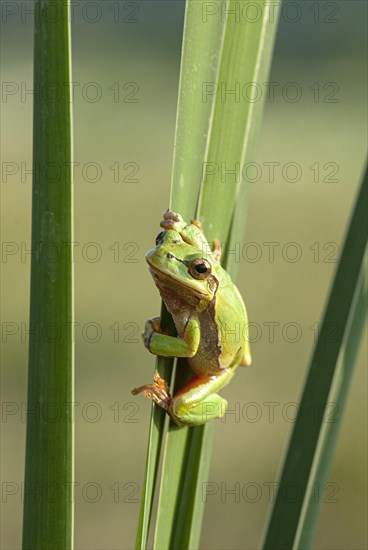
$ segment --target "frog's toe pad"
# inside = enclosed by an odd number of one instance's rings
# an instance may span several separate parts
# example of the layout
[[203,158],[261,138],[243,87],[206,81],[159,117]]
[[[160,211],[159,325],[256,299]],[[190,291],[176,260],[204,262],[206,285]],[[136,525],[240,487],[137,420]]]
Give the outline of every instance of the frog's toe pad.
[[160,224],[161,227],[166,230],[175,230],[179,232],[186,226],[186,224],[180,214],[167,210],[163,215],[163,219]]

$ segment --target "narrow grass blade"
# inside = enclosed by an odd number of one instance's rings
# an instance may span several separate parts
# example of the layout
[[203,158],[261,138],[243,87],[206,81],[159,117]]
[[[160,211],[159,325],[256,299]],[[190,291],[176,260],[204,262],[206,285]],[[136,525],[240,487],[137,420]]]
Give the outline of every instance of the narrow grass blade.
[[[358,304],[356,297],[359,286],[363,258],[367,240],[367,220],[368,178],[366,173],[359,192],[324,315],[319,336],[311,362],[301,401],[299,414],[293,430],[266,536],[263,548],[267,550],[298,548],[306,548],[300,543],[305,539],[311,540],[317,516],[311,508],[319,504],[308,500],[309,481],[323,480],[327,474],[337,427],[332,424],[324,424],[326,408],[329,398],[342,407],[345,399],[351,373],[344,369],[353,370],[356,350],[362,327],[356,328],[356,321],[352,324]],[[347,346],[346,351],[350,355],[349,364],[337,369],[339,355],[345,342]],[[297,487],[292,499],[288,493],[288,487]],[[362,324],[365,318],[359,313],[357,318]],[[338,377],[343,375],[345,379],[339,384]],[[337,421],[342,418],[340,409]],[[335,329],[331,339],[331,327]]]
[[[270,14],[270,6],[266,1],[260,0],[256,3],[262,16],[257,23],[251,23],[230,16],[223,18],[219,12],[217,16],[223,23],[223,31],[218,33],[217,45],[212,42],[209,47],[219,47],[217,73],[214,80],[210,82],[194,77],[197,87],[197,94],[207,91],[207,100],[211,102],[211,109],[205,106],[208,126],[206,132],[207,138],[206,149],[201,156],[195,154],[192,143],[199,143],[203,134],[203,119],[198,128],[194,125],[188,129],[193,140],[181,141],[177,137],[173,180],[171,210],[190,213],[189,218],[195,214],[203,223],[205,232],[210,240],[217,238],[223,243],[229,242],[230,230],[236,207],[243,213],[237,220],[239,235],[244,230],[245,218],[244,214],[245,204],[236,202],[240,192],[240,166],[252,153],[262,111],[262,101],[244,102],[224,98],[221,91],[225,87],[234,89],[243,82],[262,82],[267,79],[277,20],[277,10]],[[201,427],[179,429],[170,426],[165,449],[155,541],[155,548],[198,548],[204,505],[200,489],[208,476],[215,422]],[[202,174],[197,205],[192,186],[187,189],[183,186],[184,174]],[[229,183],[223,181],[220,170],[223,165],[238,171]],[[179,124],[187,118],[191,122],[191,114],[183,109],[178,119],[177,136],[181,136]],[[226,3],[226,10],[236,9],[236,1],[230,0]],[[184,35],[184,45],[190,31],[187,24]],[[183,63],[182,74],[192,70]],[[204,50],[205,58],[211,57],[212,50]],[[183,160],[192,167],[183,168]],[[176,375],[181,375],[180,361]],[[194,3],[189,0],[187,10]],[[207,168],[213,173],[214,178],[208,173]],[[190,108],[189,101],[185,108]],[[198,132],[198,140],[194,139]]]
[[[207,482],[210,466],[210,461],[206,454],[206,449],[212,450],[214,434],[214,424],[207,426],[202,426],[189,430],[188,438],[186,447],[185,466],[182,477],[182,483],[180,491],[181,498],[177,502],[177,511],[171,541],[170,548],[198,548],[204,511],[203,498],[203,482]],[[193,480],[197,481],[195,484]]]
[[[152,408],[146,459],[145,475],[142,490],[142,494],[139,519],[138,524],[136,542],[136,550],[146,549],[149,527],[151,518],[154,495],[159,465],[165,421],[165,412],[153,403]],[[173,361],[168,359],[160,361],[161,368],[157,367],[158,371],[163,378],[166,372],[166,380],[170,377],[168,369],[172,369]]]
[[23,537],[23,548],[31,550],[71,549],[73,536],[73,497],[72,493],[73,473],[73,431],[72,404],[74,400],[73,387],[73,340],[72,336],[73,310],[72,225],[72,177],[71,173],[72,151],[71,104],[69,84],[71,80],[70,55],[70,17],[68,0],[37,0],[35,6],[34,83],[36,93],[34,103],[34,126],[32,222],[31,292],[26,454]]
[[163,549],[174,548],[170,542],[173,536],[174,528],[180,499],[179,494],[182,488],[182,480],[186,466],[186,452],[190,430],[187,428],[178,428],[174,425],[170,429],[170,443],[166,441],[163,463],[163,468],[160,489],[158,512],[154,542],[154,548],[159,549]]
[[[327,479],[335,448],[340,426],[338,419],[342,418],[352,377],[362,335],[367,316],[367,304],[368,292],[367,261],[363,263],[351,310],[352,315],[347,324],[349,328],[346,332],[346,341],[342,345],[342,350],[337,365],[333,383],[328,400],[328,404],[333,404],[333,418],[323,424],[314,463],[309,481],[309,487],[320,488],[324,487]],[[302,550],[311,547],[320,509],[322,502],[321,498],[315,497],[321,493],[310,490],[306,495],[295,543],[295,548]]]
[[[205,227],[210,240],[221,237],[228,239],[236,205],[241,213],[242,219],[238,218],[240,233],[242,237],[245,222],[244,204],[239,201],[240,189],[244,194],[248,187],[243,169],[247,161],[253,157],[256,140],[259,131],[263,107],[261,82],[267,81],[270,65],[277,22],[278,10],[265,0],[259,0],[253,3],[259,15],[257,22],[231,16],[227,18],[220,65],[216,81],[216,95],[203,171],[203,177],[198,208],[198,215]],[[238,2],[229,0],[227,8],[234,13]]]
[[209,121],[213,107],[215,95],[205,92],[206,88],[213,89],[217,78],[218,67],[225,26],[222,21],[221,12],[225,3],[221,0],[215,0],[211,2],[200,0],[187,0],[184,27],[178,103],[170,204],[172,209],[181,213],[184,219],[188,220],[194,217],[199,188],[202,177],[203,164],[209,132]]
[[[204,431],[204,426],[193,428],[179,428],[171,423],[166,442],[160,491],[160,497],[155,538],[154,548],[194,548],[198,546],[203,513],[203,506],[197,504],[201,502],[201,486],[191,482],[192,478],[200,476],[207,480],[210,462],[201,460],[201,452],[204,446],[209,445],[212,449],[212,441],[214,430]],[[182,387],[193,375],[184,360],[179,360],[175,381],[175,389]],[[165,506],[166,502],[171,502],[173,507]],[[191,528],[196,525],[196,529]]]
[[[152,513],[152,509],[161,453],[166,414],[163,409],[152,403],[151,416],[147,449],[145,472],[142,489],[142,493],[135,548],[138,550],[143,550],[146,548],[151,517]],[[160,375],[164,379],[170,384],[173,370],[174,360],[171,358],[157,357],[155,369]],[[175,328],[171,318],[164,304],[162,304],[161,315],[161,325],[164,330],[170,334],[175,334]]]

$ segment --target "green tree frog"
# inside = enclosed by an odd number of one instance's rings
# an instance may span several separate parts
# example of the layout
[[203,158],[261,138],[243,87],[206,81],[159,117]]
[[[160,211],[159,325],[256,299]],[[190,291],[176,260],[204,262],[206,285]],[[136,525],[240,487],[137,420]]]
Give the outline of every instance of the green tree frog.
[[160,225],[163,229],[156,238],[156,246],[146,254],[150,272],[165,304],[173,318],[177,332],[177,337],[165,334],[160,328],[160,317],[147,320],[143,336],[144,344],[152,354],[167,357],[186,358],[194,374],[194,378],[190,381],[172,397],[167,383],[156,371],[153,382],[131,390],[134,395],[141,392],[167,411],[176,424],[194,426],[203,424],[209,420],[224,416],[228,402],[216,393],[227,385],[234,375],[236,367],[240,365],[250,365],[251,359],[247,330],[248,326],[246,309],[240,293],[220,263],[221,253],[220,243],[216,241],[210,246],[203,233],[200,222],[186,223],[179,214],[167,210]]

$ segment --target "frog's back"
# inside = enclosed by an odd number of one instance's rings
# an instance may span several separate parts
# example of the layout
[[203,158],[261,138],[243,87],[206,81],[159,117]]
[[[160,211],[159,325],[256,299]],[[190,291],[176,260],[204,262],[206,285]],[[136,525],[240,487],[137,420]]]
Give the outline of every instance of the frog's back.
[[219,328],[219,339],[221,347],[220,364],[221,368],[238,365],[242,360],[248,348],[248,322],[246,310],[243,300],[237,288],[233,283],[226,272],[226,278],[223,280],[216,297],[218,303],[217,312],[218,319],[217,324]]

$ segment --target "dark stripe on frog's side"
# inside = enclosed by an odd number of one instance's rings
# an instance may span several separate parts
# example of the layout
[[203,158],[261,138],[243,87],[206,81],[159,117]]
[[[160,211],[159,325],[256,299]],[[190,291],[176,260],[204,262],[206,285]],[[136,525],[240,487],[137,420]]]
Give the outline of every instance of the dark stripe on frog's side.
[[219,339],[219,335],[215,317],[216,305],[216,298],[215,296],[206,309],[198,314],[198,318],[200,323],[200,329],[201,337],[199,347],[196,355],[192,358],[188,359],[190,366],[197,375],[209,375],[217,373],[221,370],[220,359],[221,351],[222,351]]

